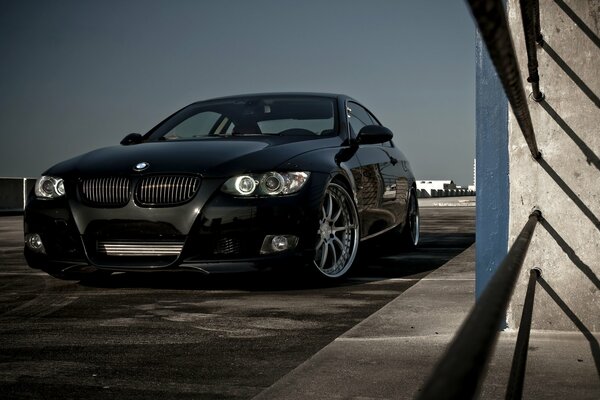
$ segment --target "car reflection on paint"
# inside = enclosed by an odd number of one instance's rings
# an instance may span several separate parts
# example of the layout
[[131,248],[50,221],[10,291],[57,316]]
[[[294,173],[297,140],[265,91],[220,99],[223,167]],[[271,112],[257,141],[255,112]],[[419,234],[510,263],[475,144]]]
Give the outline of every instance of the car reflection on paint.
[[206,272],[266,268],[305,268],[328,280],[344,277],[355,262],[360,242],[391,230],[400,231],[399,240],[406,246],[417,246],[419,237],[419,216],[415,182],[407,159],[394,143],[392,132],[381,125],[372,113],[353,99],[343,95],[278,93],[227,97],[194,103],[173,114],[144,135],[130,133],[118,146],[99,149],[61,163],[45,171],[29,196],[25,212],[25,255],[29,265],[61,278],[78,277],[83,270],[91,274],[107,274],[114,271],[139,271],[173,269],[192,269]]

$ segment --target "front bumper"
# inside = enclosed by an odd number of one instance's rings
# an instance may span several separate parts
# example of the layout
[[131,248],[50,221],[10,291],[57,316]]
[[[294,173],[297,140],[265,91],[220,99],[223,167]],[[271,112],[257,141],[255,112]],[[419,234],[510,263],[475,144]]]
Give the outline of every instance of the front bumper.
[[[25,246],[25,257],[30,267],[53,271],[90,266],[100,269],[116,271],[140,271],[189,268],[207,272],[263,268],[293,261],[301,263],[311,259],[313,255],[320,209],[321,198],[328,176],[314,173],[305,187],[295,195],[267,198],[237,198],[220,192],[223,179],[204,179],[196,196],[188,203],[174,207],[151,208],[138,206],[133,200],[122,208],[95,208],[80,202],[72,189],[67,189],[67,197],[53,200],[42,200],[30,195],[24,216],[24,232],[40,234],[46,253],[35,252]],[[100,251],[103,244],[138,243],[147,250],[155,243],[180,243],[181,249],[173,254],[150,255],[146,252],[123,255]],[[296,248],[269,254],[260,254],[266,235],[292,235],[298,238]]]

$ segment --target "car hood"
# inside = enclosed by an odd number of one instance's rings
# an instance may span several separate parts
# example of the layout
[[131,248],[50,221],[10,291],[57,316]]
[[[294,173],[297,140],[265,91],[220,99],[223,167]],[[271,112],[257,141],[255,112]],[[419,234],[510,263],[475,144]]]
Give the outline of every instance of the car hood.
[[319,149],[340,146],[341,139],[337,137],[313,139],[282,137],[257,137],[255,138],[222,138],[182,141],[149,142],[135,145],[109,147],[96,150],[58,164],[48,170],[43,174],[67,177],[72,174],[82,176],[126,175],[134,172],[134,166],[144,161],[150,165],[143,173],[197,173],[207,177],[226,177],[241,173],[274,169],[296,156]]

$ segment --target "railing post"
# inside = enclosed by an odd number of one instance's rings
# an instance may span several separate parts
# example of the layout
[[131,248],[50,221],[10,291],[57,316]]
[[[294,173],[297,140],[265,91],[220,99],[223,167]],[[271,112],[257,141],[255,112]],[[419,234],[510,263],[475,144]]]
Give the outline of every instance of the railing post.
[[532,99],[538,102],[542,100],[544,96],[540,90],[538,69],[537,50],[536,44],[537,38],[541,38],[541,34],[539,28],[539,0],[520,0],[520,5],[528,62],[528,68],[529,76],[527,80],[532,86]]
[[528,285],[521,318],[511,369],[509,381],[507,387],[506,400],[514,400],[522,398],[522,394],[527,360],[529,341],[532,319],[535,291],[537,280],[540,275],[539,270],[531,268]]

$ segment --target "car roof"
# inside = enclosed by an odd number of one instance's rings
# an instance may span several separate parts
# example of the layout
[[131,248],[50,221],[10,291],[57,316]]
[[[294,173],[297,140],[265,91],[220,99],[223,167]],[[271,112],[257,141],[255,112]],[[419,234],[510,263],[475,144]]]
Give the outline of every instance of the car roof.
[[342,94],[325,93],[311,92],[269,92],[265,93],[255,93],[226,96],[208,99],[199,101],[193,104],[219,100],[224,100],[241,98],[262,97],[320,97],[341,99],[354,100],[349,96]]

